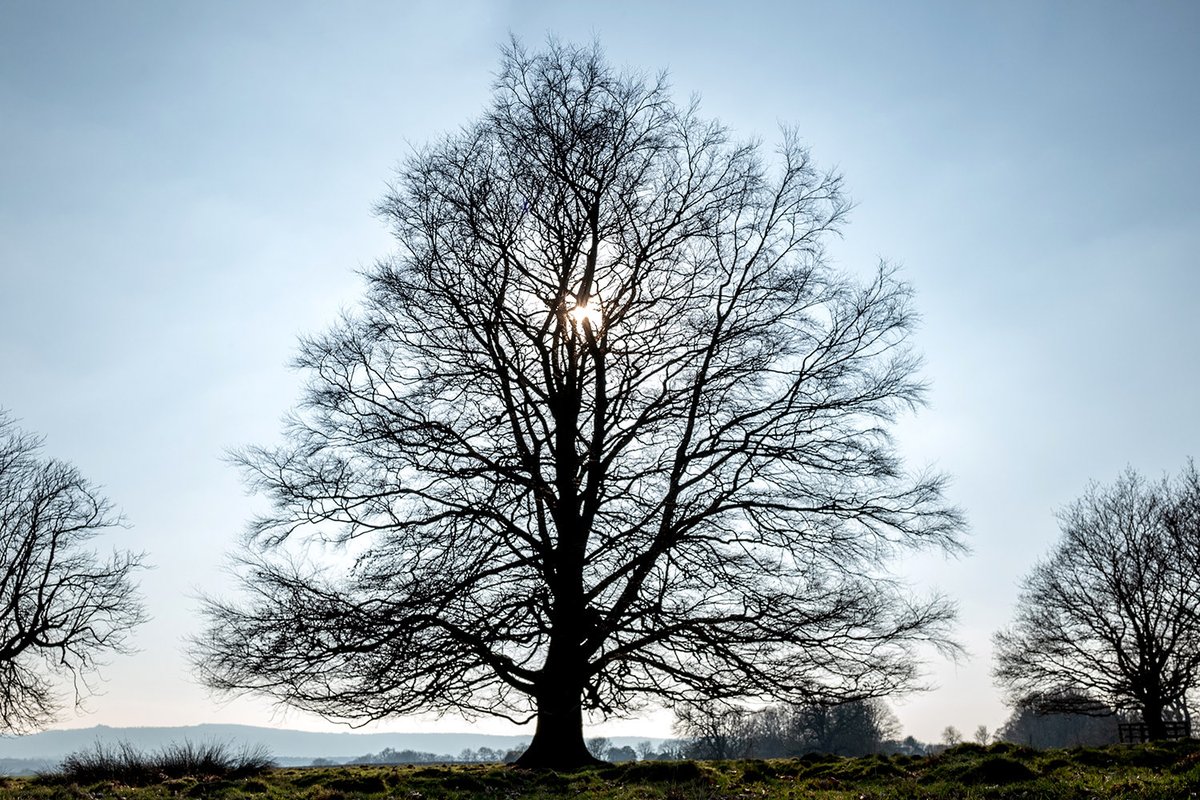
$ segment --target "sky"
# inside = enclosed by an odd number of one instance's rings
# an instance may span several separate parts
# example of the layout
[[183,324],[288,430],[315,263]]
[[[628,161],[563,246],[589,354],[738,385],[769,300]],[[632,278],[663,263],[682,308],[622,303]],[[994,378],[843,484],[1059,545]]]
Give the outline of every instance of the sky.
[[[152,620],[135,633],[136,654],[111,658],[100,693],[61,718],[60,727],[244,723],[332,731],[328,723],[251,698],[215,699],[191,677],[184,644],[202,630],[198,597],[228,588],[227,557],[256,506],[223,454],[233,447],[277,441],[281,418],[299,397],[303,376],[288,368],[300,336],[320,332],[363,295],[359,271],[392,251],[389,232],[372,211],[399,163],[416,146],[473,119],[486,106],[501,44],[513,33],[535,48],[551,34],[574,44],[599,41],[615,64],[651,73],[666,70],[678,99],[698,95],[705,113],[769,145],[784,124],[796,127],[818,163],[839,168],[858,207],[829,257],[841,268],[866,276],[882,258],[901,266],[923,320],[914,342],[924,354],[930,405],[897,425],[899,445],[912,467],[932,466],[953,476],[949,497],[970,520],[969,555],[915,557],[897,567],[921,590],[937,588],[959,602],[958,638],[968,653],[955,662],[930,654],[927,691],[894,705],[907,734],[936,742],[945,726],[998,728],[1009,714],[990,678],[992,633],[1010,620],[1022,577],[1056,540],[1056,513],[1095,480],[1110,483],[1127,464],[1151,476],[1175,472],[1200,451],[1200,146],[1200,6],[1194,3],[544,2],[80,2],[0,0],[0,406],[46,440],[46,454],[70,460],[114,501],[130,524],[102,544],[144,551],[154,567],[139,578]],[[668,736],[670,714],[596,723],[595,734]],[[513,730],[505,724],[412,718],[386,721],[370,730]]]

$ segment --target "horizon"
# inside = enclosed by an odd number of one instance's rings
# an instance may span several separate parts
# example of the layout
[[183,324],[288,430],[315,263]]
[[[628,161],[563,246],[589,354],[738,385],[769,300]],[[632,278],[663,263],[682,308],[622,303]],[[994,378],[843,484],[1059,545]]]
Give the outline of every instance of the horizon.
[[[907,735],[935,743],[944,727],[998,729],[1010,713],[991,680],[991,635],[1010,620],[1020,580],[1058,537],[1055,511],[1130,465],[1150,478],[1176,473],[1200,448],[1195,398],[1200,395],[1200,263],[1200,158],[1193,141],[1200,119],[1199,5],[1025,2],[996,6],[751,3],[735,15],[716,2],[691,4],[687,13],[623,2],[595,10],[544,3],[465,3],[449,15],[435,4],[205,3],[93,5],[0,0],[0,103],[7,110],[0,124],[0,407],[103,489],[131,526],[103,537],[102,545],[146,551],[153,568],[138,575],[152,620],[133,633],[134,655],[112,655],[82,716],[68,705],[52,728],[312,725],[306,732],[429,733],[470,725],[496,735],[522,735],[502,721],[409,717],[351,729],[254,698],[214,699],[192,676],[182,648],[201,628],[197,595],[228,590],[227,557],[262,500],[250,497],[225,455],[232,448],[278,441],[281,417],[297,403],[304,376],[288,369],[301,337],[322,332],[363,296],[358,271],[394,250],[387,230],[371,213],[401,158],[482,113],[508,32],[537,48],[551,32],[564,42],[599,42],[614,65],[668,74],[676,100],[698,92],[703,114],[771,144],[780,124],[795,124],[818,164],[840,168],[857,206],[829,260],[861,277],[882,257],[901,264],[923,322],[913,340],[930,387],[928,404],[894,429],[908,468],[933,465],[952,477],[948,498],[967,512],[969,555],[914,554],[894,567],[922,592],[937,588],[960,604],[955,635],[968,652],[958,664],[929,652],[929,691],[889,702]],[[670,712],[591,724],[585,735],[670,737]]]
[[[528,744],[533,734],[491,734],[468,731],[399,732],[313,731],[286,729],[231,723],[206,723],[201,725],[118,727],[104,725],[66,729],[48,729],[28,734],[0,737],[0,761],[26,762],[26,769],[34,762],[45,763],[96,747],[124,743],[142,751],[159,749],[177,744],[221,743],[231,747],[265,747],[273,757],[289,762],[301,762],[317,758],[349,760],[376,754],[389,748],[398,752],[413,751],[455,759],[466,750],[512,748]],[[644,742],[660,747],[666,738],[650,736],[617,736],[608,738],[612,747],[631,746]]]

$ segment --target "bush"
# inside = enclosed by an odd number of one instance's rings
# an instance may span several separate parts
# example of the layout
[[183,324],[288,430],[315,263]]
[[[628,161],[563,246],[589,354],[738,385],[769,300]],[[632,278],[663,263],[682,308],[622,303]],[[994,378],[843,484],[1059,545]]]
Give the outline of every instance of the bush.
[[224,743],[195,743],[170,744],[157,753],[146,753],[124,742],[113,747],[97,743],[93,748],[68,755],[60,765],[57,775],[63,780],[79,784],[112,781],[128,785],[146,785],[180,777],[211,778],[239,778],[259,774],[275,766],[264,747],[246,747],[236,751]]

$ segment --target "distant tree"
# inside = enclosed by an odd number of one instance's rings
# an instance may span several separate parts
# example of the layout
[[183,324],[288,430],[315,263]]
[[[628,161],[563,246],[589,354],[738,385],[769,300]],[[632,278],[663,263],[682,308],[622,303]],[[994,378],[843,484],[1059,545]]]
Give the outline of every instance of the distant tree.
[[634,748],[627,746],[610,747],[605,757],[607,761],[615,763],[634,761],[638,760],[638,755]]
[[880,697],[840,704],[833,709],[839,735],[834,738],[834,753],[852,756],[864,755],[879,752],[884,742],[900,736],[901,728],[898,718]]
[[1130,721],[1131,717],[1127,712],[1121,713],[1093,700],[1089,702],[1084,698],[1076,698],[1071,704],[1063,704],[1075,709],[1087,708],[1089,713],[1048,713],[1031,706],[1016,707],[1005,724],[997,730],[995,738],[1040,749],[1100,746],[1118,743],[1118,723]]
[[747,725],[752,742],[745,755],[761,758],[774,758],[794,756],[804,751],[803,741],[806,735],[804,715],[796,707],[779,705],[761,709],[748,714]]
[[[355,764],[418,764],[445,763],[455,761],[450,756],[408,749],[398,751],[392,748],[385,748],[378,753],[362,755],[348,763]],[[489,759],[465,759],[461,757],[457,760],[463,760],[472,761]]]
[[510,764],[516,763],[526,750],[528,746],[526,743],[522,743],[506,751],[503,758],[503,763]]
[[794,742],[790,755],[800,752],[821,752],[849,756],[858,756],[879,752],[884,741],[899,735],[899,722],[884,702],[878,699],[869,699],[832,705],[817,703],[792,708],[793,720],[790,725]]
[[942,732],[941,741],[947,747],[953,747],[963,742],[962,734],[955,726],[951,725],[946,727]]
[[674,732],[686,742],[683,752],[685,757],[695,759],[718,760],[749,757],[753,750],[756,734],[752,715],[744,709],[715,701],[683,704],[676,706]]
[[703,759],[716,759],[749,757],[766,758],[790,757],[809,752],[819,752],[850,756],[859,756],[883,751],[884,741],[899,736],[899,724],[891,710],[879,698],[832,705],[824,703],[769,707],[754,711],[712,703],[687,706],[677,709],[676,731],[689,740],[688,757]]
[[986,725],[981,724],[976,729],[974,736],[974,741],[981,745],[988,745],[993,738]]
[[1200,685],[1200,478],[1191,462],[1177,479],[1150,483],[1130,468],[1112,486],[1091,485],[1083,496],[1059,515],[1063,536],[1052,552],[1025,579],[1013,626],[996,634],[996,680],[1006,689],[1011,705],[1047,712],[1105,713],[1132,709],[1141,715],[1151,739],[1163,738],[1167,719],[1190,719],[1189,697]]
[[[861,283],[831,268],[822,251],[849,209],[838,174],[819,170],[795,135],[787,132],[773,158],[672,99],[664,82],[616,72],[597,50],[554,45],[537,55],[514,43],[504,52],[491,105],[479,120],[412,154],[380,208],[399,240],[399,254],[369,271],[366,303],[326,335],[305,341],[298,361],[312,379],[282,448],[248,450],[240,457],[252,486],[272,498],[274,509],[252,526],[243,563],[245,599],[210,603],[210,628],[198,646],[199,674],[218,690],[258,692],[330,718],[362,721],[433,710],[538,721],[521,765],[562,767],[592,762],[583,740],[583,711],[616,712],[649,701],[853,699],[916,688],[920,645],[944,644],[953,606],[943,598],[915,599],[884,571],[889,557],[910,547],[956,548],[962,519],[943,502],[941,477],[906,474],[887,432],[896,414],[922,402],[923,387],[908,340],[914,321],[909,290],[886,266]],[[361,543],[362,556],[344,577],[299,559],[284,543],[298,535]]]
[[90,692],[90,684],[103,654],[125,652],[130,631],[145,618],[131,575],[141,566],[142,555],[116,551],[104,557],[89,546],[96,535],[121,524],[109,501],[69,463],[41,457],[41,440],[19,430],[7,414],[0,410],[0,732],[34,730],[52,720],[60,707],[57,682],[65,678],[73,684],[77,704]]
[[653,743],[648,740],[643,740],[637,744],[636,749],[637,754],[640,760],[654,760],[658,754],[658,750]]
[[689,744],[685,739],[672,738],[663,741],[653,759],[654,760],[668,761],[673,760],[684,760],[688,758],[687,751]]
[[592,756],[598,760],[603,760],[611,748],[611,741],[606,737],[593,737],[586,740],[586,745],[589,752]]
[[496,763],[505,761],[507,753],[503,751],[484,746],[477,749],[464,748],[459,755],[457,760],[464,763]]

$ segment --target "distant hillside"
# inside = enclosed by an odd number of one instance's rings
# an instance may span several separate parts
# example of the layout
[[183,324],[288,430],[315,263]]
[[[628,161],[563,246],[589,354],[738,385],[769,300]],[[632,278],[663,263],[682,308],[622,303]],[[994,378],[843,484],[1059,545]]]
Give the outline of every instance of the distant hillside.
[[[97,743],[108,745],[126,742],[141,750],[154,750],[174,742],[223,742],[236,747],[262,745],[276,758],[285,764],[321,758],[341,760],[379,752],[386,748],[397,750],[413,750],[454,756],[466,749],[485,747],[503,751],[529,741],[532,735],[511,736],[462,733],[321,733],[251,726],[206,724],[180,727],[146,727],[118,728],[99,726],[84,729],[52,730],[22,736],[0,737],[0,762],[15,759],[56,763],[70,753],[90,748]],[[614,746],[634,745],[646,739],[658,745],[663,739],[652,737],[609,737]]]

